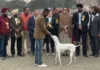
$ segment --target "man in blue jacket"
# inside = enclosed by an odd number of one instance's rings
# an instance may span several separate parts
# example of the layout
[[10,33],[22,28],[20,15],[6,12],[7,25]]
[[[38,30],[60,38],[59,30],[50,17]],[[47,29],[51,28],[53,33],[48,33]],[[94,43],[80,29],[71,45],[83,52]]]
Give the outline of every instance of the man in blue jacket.
[[33,37],[35,25],[36,21],[35,22],[36,17],[39,13],[38,9],[37,11],[36,9],[33,13],[33,16],[29,18],[28,25],[29,32],[29,36],[31,44],[31,52],[34,56],[35,50],[35,38]]

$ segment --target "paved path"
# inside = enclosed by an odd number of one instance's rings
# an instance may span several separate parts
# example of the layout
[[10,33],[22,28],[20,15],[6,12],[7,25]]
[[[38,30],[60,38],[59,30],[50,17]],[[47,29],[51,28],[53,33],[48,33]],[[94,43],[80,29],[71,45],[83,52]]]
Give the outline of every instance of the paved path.
[[[67,56],[62,57],[62,62],[63,66],[59,66],[59,64],[56,64],[55,66],[54,61],[54,56],[51,55],[49,56],[48,57],[44,51],[43,57],[43,61],[47,64],[48,64],[48,67],[46,68],[39,68],[35,66],[34,65],[34,56],[27,55],[24,57],[20,57],[16,56],[13,58],[9,58],[3,61],[0,59],[0,70],[100,70],[100,57],[98,58],[91,57],[91,56],[87,58],[82,56],[77,57],[77,59],[76,63],[72,63],[69,67],[67,64],[69,63],[69,57]],[[8,51],[8,52],[9,56],[11,54],[9,52],[11,51]],[[8,50],[9,50],[10,46],[8,46]]]

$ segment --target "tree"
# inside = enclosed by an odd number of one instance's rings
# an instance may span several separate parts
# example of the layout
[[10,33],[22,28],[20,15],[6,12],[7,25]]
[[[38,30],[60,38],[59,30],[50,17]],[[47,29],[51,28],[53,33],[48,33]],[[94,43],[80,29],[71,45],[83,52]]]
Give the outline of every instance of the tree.
[[100,4],[100,0],[98,0],[98,4]]
[[6,3],[8,3],[4,0],[0,0],[0,9],[4,7],[7,7]]
[[9,2],[7,2],[8,7],[12,9],[19,8],[24,8],[26,4],[23,0],[13,0]]
[[65,7],[74,8],[75,8],[76,2],[75,0],[65,0]]
[[32,1],[28,3],[28,7],[32,9],[38,9],[47,8],[48,6],[48,0],[33,0],[35,1],[32,0]]

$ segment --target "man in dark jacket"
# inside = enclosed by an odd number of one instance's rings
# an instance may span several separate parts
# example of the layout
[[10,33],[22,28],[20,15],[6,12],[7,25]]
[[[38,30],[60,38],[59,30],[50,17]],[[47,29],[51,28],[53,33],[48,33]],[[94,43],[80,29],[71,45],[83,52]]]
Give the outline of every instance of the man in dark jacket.
[[35,52],[35,38],[33,37],[34,33],[34,31],[36,20],[37,15],[38,17],[39,12],[40,11],[36,10],[33,12],[33,16],[29,18],[28,25],[29,32],[29,36],[31,44],[31,52],[33,56]]
[[[87,41],[87,33],[88,29],[87,25],[89,21],[89,17],[88,13],[82,10],[83,9],[83,5],[81,4],[77,4],[77,6],[78,12],[74,13],[72,20],[73,23],[75,28],[76,40],[78,42],[80,42],[80,39],[82,39],[83,51],[83,56],[88,57],[87,54],[87,43],[86,45]],[[76,55],[79,56],[80,54],[80,47],[77,47],[76,50]]]
[[99,56],[100,44],[100,16],[99,12],[100,12],[98,7],[97,6],[93,6],[93,10],[91,18],[89,30],[90,34],[90,43],[92,51],[91,57],[92,56],[98,57]]
[[57,37],[59,34],[59,18],[60,16],[58,8],[54,8],[53,11],[53,16],[54,20],[53,20],[56,25],[55,28],[55,33]]
[[15,42],[17,39],[17,55],[20,56],[24,56],[20,53],[22,53],[22,33],[21,35],[22,31],[22,22],[20,18],[18,16],[18,9],[14,9],[16,10],[12,10],[12,12],[11,12],[13,16],[10,20],[10,24],[11,32],[11,54],[13,58],[15,54]]

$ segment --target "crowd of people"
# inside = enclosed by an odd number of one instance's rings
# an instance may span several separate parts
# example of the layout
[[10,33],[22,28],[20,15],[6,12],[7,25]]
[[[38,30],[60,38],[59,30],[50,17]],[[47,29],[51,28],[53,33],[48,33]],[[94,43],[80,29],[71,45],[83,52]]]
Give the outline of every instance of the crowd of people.
[[[88,57],[87,50],[88,47],[87,44],[90,40],[91,54],[90,56],[99,57],[100,45],[99,46],[100,32],[100,8],[97,6],[92,6],[88,8],[88,10],[84,8],[85,7],[81,4],[78,4],[76,5],[77,9],[77,13],[76,11],[73,15],[69,14],[71,13],[69,8],[64,8],[61,10],[57,9],[59,8],[48,9],[44,9],[42,12],[42,14],[39,10],[35,10],[31,15],[28,7],[23,8],[24,12],[19,16],[19,10],[17,9],[12,10],[11,13],[12,17],[10,18],[8,18],[8,14],[7,16],[9,10],[8,8],[4,8],[1,10],[2,14],[0,17],[0,57],[4,60],[8,57],[7,52],[7,47],[9,38],[10,38],[11,44],[11,57],[14,57],[15,55],[15,44],[17,41],[17,55],[21,57],[27,55],[25,54],[30,54],[35,55],[35,62],[33,63],[39,67],[47,67],[47,65],[43,63],[42,58],[42,53],[45,42],[46,44],[46,49],[47,55],[50,55],[50,48],[51,46],[52,55],[55,55],[55,47],[53,39],[52,40],[51,35],[56,35],[61,43],[72,43],[78,45],[75,43],[80,42],[82,43],[82,47],[83,55],[84,57]],[[76,56],[80,56],[80,47],[79,45],[76,49]],[[68,55],[68,51],[66,51],[62,54],[64,55]],[[88,35],[89,37],[89,41],[88,40]],[[26,43],[26,47],[25,49],[25,45]],[[26,51],[28,52],[25,52]]]

